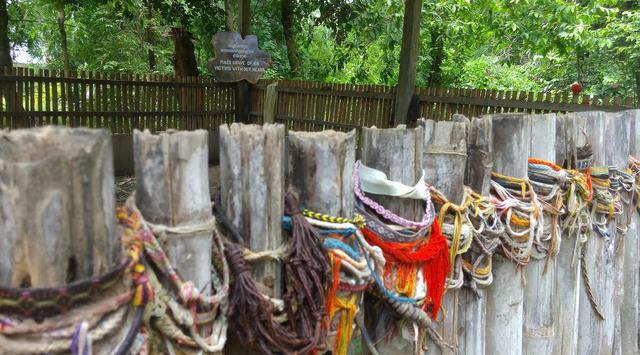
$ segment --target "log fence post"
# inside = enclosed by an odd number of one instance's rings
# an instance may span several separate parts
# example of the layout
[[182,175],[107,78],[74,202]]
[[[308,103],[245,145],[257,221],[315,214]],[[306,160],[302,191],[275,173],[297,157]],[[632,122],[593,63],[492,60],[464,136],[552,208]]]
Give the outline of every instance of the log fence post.
[[[493,284],[487,289],[486,330],[486,354],[510,354],[517,355],[522,354],[523,312],[523,288],[521,277],[514,263],[497,254],[493,258]],[[501,114],[490,116],[492,120],[493,140],[493,170],[498,173],[517,178],[526,178],[528,169],[528,158],[530,154],[531,128],[531,119],[528,114]]]
[[[361,160],[364,165],[381,171],[387,175],[390,180],[397,181],[410,186],[416,183],[422,173],[423,163],[423,128],[408,129],[405,125],[400,125],[396,128],[383,129],[371,128],[363,128],[361,134],[362,139]],[[424,202],[384,196],[371,196],[378,202],[394,213],[404,218],[419,220],[424,212]],[[388,307],[374,307],[375,299],[365,296],[365,320],[370,334],[377,340],[384,336],[375,331],[382,328],[376,326],[382,319],[393,319],[399,327],[402,323],[395,315],[395,311]],[[406,339],[400,335],[387,342],[383,341],[377,344],[377,351],[381,354],[404,351],[411,354],[418,345],[413,339]],[[412,324],[405,325],[413,331]]]
[[[556,274],[556,256],[552,255],[539,260],[532,259],[524,270],[527,283],[524,289],[523,320],[523,353],[528,354],[538,352],[544,354],[552,354],[554,343],[554,303],[557,296],[555,292]],[[556,132],[556,114],[541,114],[539,115],[531,115],[531,128],[530,157],[545,160],[553,163],[556,158],[555,144]],[[561,246],[563,236],[559,236]],[[570,268],[570,264],[560,266]],[[548,233],[555,233],[550,229]],[[547,215],[544,222],[547,223]]]

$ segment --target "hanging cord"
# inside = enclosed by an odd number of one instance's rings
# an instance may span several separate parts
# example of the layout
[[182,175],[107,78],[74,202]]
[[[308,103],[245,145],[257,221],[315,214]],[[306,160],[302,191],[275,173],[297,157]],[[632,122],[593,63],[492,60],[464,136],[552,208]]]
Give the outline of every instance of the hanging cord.
[[[222,350],[226,342],[226,314],[228,305],[229,285],[229,268],[222,255],[224,248],[215,228],[215,218],[212,217],[205,222],[195,225],[171,227],[150,223],[146,221],[135,204],[135,195],[131,195],[125,205],[127,209],[122,212],[129,217],[129,223],[131,228],[139,231],[139,235],[143,244],[145,254],[157,271],[150,272],[150,279],[155,279],[158,273],[169,284],[173,292],[165,291],[161,282],[152,283],[157,294],[163,294],[146,310],[145,323],[156,328],[166,337],[174,341],[181,339],[186,342],[177,342],[209,352],[217,352]],[[192,282],[183,280],[171,263],[152,230],[164,238],[169,234],[178,237],[199,232],[211,232],[213,236],[213,244],[215,252],[212,259],[220,259],[222,266],[222,283],[217,282],[213,285],[215,293],[209,296],[199,292]],[[200,327],[212,324],[212,333],[206,337],[200,336]],[[212,280],[219,280],[218,272],[213,269],[212,274]],[[188,330],[188,335],[177,331],[181,326]],[[174,300],[173,294],[177,295],[178,300]]]
[[465,200],[469,201],[467,217],[473,234],[473,243],[471,247],[471,251],[464,254],[462,260],[463,270],[470,276],[469,285],[474,292],[478,297],[477,286],[485,287],[489,286],[493,280],[492,267],[492,257],[495,252],[501,245],[501,238],[506,229],[500,219],[494,204],[492,204],[488,197],[484,197],[465,186]]
[[[447,343],[436,330],[436,325],[429,314],[419,307],[416,307],[418,300],[401,296],[394,292],[386,288],[382,279],[384,272],[386,260],[382,250],[377,246],[373,246],[368,243],[361,230],[351,223],[331,223],[307,217],[308,222],[317,227],[335,230],[344,230],[348,233],[355,233],[356,240],[365,252],[364,256],[373,277],[375,286],[379,296],[401,317],[416,323],[425,330],[434,343],[443,350],[454,350],[455,347]],[[448,261],[448,252],[445,246],[443,256],[443,260]],[[443,285],[446,275],[446,271],[441,281]]]
[[588,272],[586,262],[586,243],[582,248],[581,257],[580,255],[581,261],[581,265],[583,280],[585,286],[585,290],[592,308],[601,320],[605,320],[606,319],[598,303],[595,299],[591,286],[590,282],[590,278]]
[[[544,221],[540,204],[534,191],[528,179],[518,179],[493,172],[491,183],[492,198],[506,228],[506,232],[502,236],[502,251],[505,257],[515,262],[520,269],[528,264],[534,242],[539,242],[543,232]],[[521,274],[523,279],[525,285],[524,274]]]
[[563,194],[561,186],[567,182],[568,178],[568,173],[558,166],[554,164],[541,159],[529,158],[528,174],[531,185],[535,192],[541,207],[544,218],[543,232],[540,240],[536,240],[532,249],[532,258],[540,260],[546,259],[543,275],[547,272],[550,260],[558,253],[562,240],[559,219],[566,211],[564,207]]
[[[439,224],[442,228],[443,233],[447,238],[449,242],[450,272],[447,278],[447,289],[457,289],[463,286],[464,280],[462,262],[462,254],[465,254],[470,248],[473,242],[472,226],[468,216],[468,209],[472,203],[465,195],[462,205],[457,205],[449,201],[443,193],[431,186],[431,193],[432,201],[441,206],[438,215],[438,220]],[[454,218],[451,224],[451,217]]]
[[[244,257],[243,237],[227,218],[218,198],[215,208],[218,219],[235,241],[226,243],[226,254],[235,280],[232,289],[233,296],[230,306],[230,314],[237,337],[266,354],[284,353],[289,354],[305,354],[324,347],[326,336],[324,321],[327,317],[323,299],[317,299],[324,294],[324,283],[328,274],[328,262],[321,250],[312,228],[300,223],[299,209],[292,217],[293,232],[288,250],[283,260],[285,268],[285,282],[288,287],[284,297],[289,326],[280,325],[273,317],[273,306],[266,297],[259,292],[251,274],[251,268]],[[288,197],[284,202],[292,204]],[[286,206],[287,210],[295,207]]]

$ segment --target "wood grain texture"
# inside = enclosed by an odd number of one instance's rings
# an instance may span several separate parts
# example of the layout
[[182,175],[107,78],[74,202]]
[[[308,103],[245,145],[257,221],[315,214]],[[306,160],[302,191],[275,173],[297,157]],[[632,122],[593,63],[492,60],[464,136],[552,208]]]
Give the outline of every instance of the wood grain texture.
[[355,161],[355,130],[345,133],[328,130],[319,132],[306,132],[290,131],[288,138],[289,160],[287,166],[286,187],[298,192],[300,203],[305,207],[316,212],[345,217],[353,217],[354,206],[353,182],[352,178]]
[[[142,132],[136,130],[133,137],[136,184],[136,203],[145,219],[152,223],[170,226],[185,226],[203,223],[212,217],[208,176],[208,134],[205,130],[189,131],[172,131],[155,135],[146,130]],[[204,294],[210,294],[212,232],[200,232],[189,235],[168,235],[162,246],[173,265],[185,280],[190,280]]]
[[[586,292],[581,292],[580,301],[578,354],[606,353],[621,354],[621,332],[620,307],[624,290],[616,287],[623,287],[617,273],[621,273],[624,260],[623,256],[617,254],[619,244],[622,240],[615,232],[615,221],[611,221],[608,227],[611,232],[611,238],[606,239],[593,232],[587,243],[587,250],[585,259],[591,280],[591,286],[594,291],[594,295],[604,314],[606,320],[600,320],[591,308]],[[627,164],[627,158],[629,151],[629,141],[630,121],[623,116],[594,111],[576,114],[579,131],[587,132],[577,140],[579,147],[587,140],[591,142],[594,152],[594,166],[608,166],[613,165],[621,168]]]
[[[424,130],[424,139],[425,145],[424,149],[423,162],[426,173],[426,182],[442,192],[446,198],[453,203],[459,205],[463,202],[464,190],[464,180],[467,155],[467,124],[462,117],[457,117],[456,121],[446,121],[420,120],[419,124]],[[472,317],[466,317],[462,315],[467,310],[460,307],[460,303],[470,291],[463,289],[448,290],[443,298],[444,320],[439,324],[438,331],[448,343],[459,347],[461,341],[465,340],[465,331],[474,332],[478,329],[467,328],[467,324],[474,327],[481,321]],[[455,351],[446,350],[432,345],[431,354],[455,354]],[[436,205],[436,211],[442,206]],[[452,224],[453,220],[445,220]],[[466,344],[461,347],[467,349]],[[466,323],[467,319],[470,323]]]
[[[624,291],[623,302],[620,310],[622,331],[621,338],[622,343],[621,348],[623,354],[636,354],[640,351],[638,342],[639,322],[638,314],[640,310],[638,306],[640,281],[639,279],[640,271],[640,259],[638,258],[640,245],[638,241],[640,230],[640,216],[635,208],[632,207],[628,209],[630,215],[630,223],[629,228],[624,239],[624,266],[623,271]],[[640,156],[640,110],[634,110],[626,113],[630,115],[630,133],[629,154],[635,157]]]
[[[578,317],[580,297],[582,282],[580,271],[581,263],[579,258],[573,264],[574,252],[580,252],[575,248],[578,235],[571,235],[563,234],[558,253],[555,258],[555,286],[553,302],[553,321],[554,339],[553,354],[575,354],[577,350],[578,338]],[[576,117],[572,115],[563,115],[557,115],[556,128],[556,161],[560,163],[565,162],[571,167],[576,158],[576,140],[578,136],[577,126],[575,124]]]
[[[543,354],[553,354],[555,336],[554,317],[560,316],[555,314],[554,301],[557,296],[555,292],[556,278],[556,258],[552,256],[552,259],[532,260],[524,270],[527,282],[524,292],[523,315],[523,339],[522,350],[524,354],[538,353]],[[556,157],[555,147],[556,127],[556,114],[541,114],[539,115],[531,115],[531,127],[530,156],[553,162]],[[570,265],[564,265],[561,267],[570,267]]]
[[[515,263],[498,255],[493,256],[493,267],[494,277],[493,284],[487,289],[486,354],[510,354],[517,355],[522,354],[523,296],[523,288],[520,275],[516,270]],[[527,178],[528,160],[530,152],[531,128],[531,119],[529,115],[513,113],[492,115],[494,171],[499,173],[518,178]]]
[[469,186],[475,191],[485,196],[488,196],[490,187],[491,173],[493,169],[493,136],[492,119],[488,116],[477,118],[473,118],[469,125],[467,141],[467,158],[465,172],[465,184]]
[[120,257],[120,244],[115,234],[115,205],[112,148],[109,132],[103,130],[73,129],[61,127],[48,127],[28,130],[0,131],[0,236],[0,285],[6,286],[49,287],[62,285],[70,281],[88,278],[106,271],[117,264]]
[[[236,123],[229,125],[220,126],[220,145],[221,201],[228,218],[241,232],[245,239],[245,246],[255,252],[277,249],[283,242],[282,235],[281,220],[284,209],[284,126],[280,124],[246,125]],[[280,263],[272,261],[252,262],[254,279],[263,287],[262,291],[272,297],[280,298],[282,294],[282,284]]]

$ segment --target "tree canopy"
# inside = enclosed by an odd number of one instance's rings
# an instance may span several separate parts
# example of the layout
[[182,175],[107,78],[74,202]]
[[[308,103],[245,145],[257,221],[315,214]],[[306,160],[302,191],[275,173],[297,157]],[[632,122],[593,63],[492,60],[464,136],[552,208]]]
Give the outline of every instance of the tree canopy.
[[[631,96],[640,92],[640,1],[619,0],[423,0],[420,45],[417,67],[417,85],[429,86],[529,90],[533,91],[566,90],[573,81],[580,81],[588,94]],[[237,15],[234,0],[8,0],[9,41],[14,49],[21,48],[48,68],[65,68],[65,52],[71,69],[171,74],[175,53],[171,28],[181,28],[191,32],[199,74],[207,76],[206,62],[214,55],[210,37],[216,32],[234,28]],[[252,5],[252,32],[258,35],[260,46],[273,56],[273,65],[266,74],[265,78],[286,79],[294,78],[328,82],[393,85],[397,83],[404,3],[400,0],[253,0]]]

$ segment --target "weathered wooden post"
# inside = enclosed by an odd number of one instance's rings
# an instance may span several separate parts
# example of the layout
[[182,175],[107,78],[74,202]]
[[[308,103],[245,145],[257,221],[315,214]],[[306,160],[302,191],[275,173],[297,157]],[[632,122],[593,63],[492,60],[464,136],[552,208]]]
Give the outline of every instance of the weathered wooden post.
[[[302,132],[290,131],[288,138],[288,148],[289,158],[286,171],[286,182],[287,190],[294,191],[299,197],[300,206],[316,212],[348,218],[352,217],[354,213],[353,170],[355,162],[355,130],[345,133],[329,130],[318,132]],[[326,341],[332,350],[336,337],[330,333]]]
[[[419,125],[424,129],[424,145],[423,164],[426,174],[425,181],[440,191],[449,202],[459,206],[463,205],[464,195],[464,180],[467,155],[467,122],[420,120]],[[460,289],[461,285],[448,289],[443,299],[444,319],[440,324],[438,331],[446,342],[454,346],[458,346],[459,321],[461,314],[467,310],[458,307],[460,293],[469,291]],[[449,275],[450,279],[463,277],[460,255],[456,255],[451,265],[452,271]],[[445,216],[445,223],[453,227],[449,229],[444,225],[440,226],[449,240],[453,240],[455,211],[448,211],[454,215]],[[436,354],[445,353],[454,354],[454,351],[433,346],[430,353]],[[443,206],[436,202],[436,211]]]
[[[552,354],[554,343],[554,317],[558,316],[554,307],[556,274],[556,264],[555,251],[549,250],[550,256],[545,256],[539,260],[532,259],[524,270],[527,282],[524,292],[523,337],[522,350],[524,354],[540,353],[545,354]],[[555,147],[556,127],[556,114],[544,114],[542,115],[531,115],[531,126],[530,157],[554,162],[556,155]],[[556,232],[549,229],[550,234]],[[570,267],[570,265],[564,265],[561,267]],[[561,236],[557,237],[562,240]]]
[[[621,310],[622,342],[622,354],[635,354],[639,352],[638,339],[638,304],[639,270],[640,264],[638,256],[640,244],[638,243],[640,218],[632,199],[629,205],[627,205],[630,223],[624,242],[624,296]],[[630,155],[636,158],[640,157],[640,110],[634,110],[623,113],[630,116]]]
[[[492,121],[490,117],[475,118],[468,124],[467,149],[467,158],[465,172],[465,184],[483,196],[489,196],[491,174],[493,167],[493,136]],[[477,288],[477,295],[464,289],[459,295],[458,306],[460,310],[458,320],[458,354],[484,355],[486,346],[486,289]]]
[[[618,193],[620,197],[620,204],[621,212],[612,223],[611,231],[614,245],[613,282],[613,296],[614,328],[613,351],[617,354],[622,354],[623,340],[623,319],[628,311],[630,314],[633,309],[627,310],[622,308],[624,303],[624,296],[626,292],[625,277],[625,270],[627,266],[625,262],[625,256],[626,242],[631,238],[627,230],[629,218],[627,207],[625,201],[632,197],[632,193],[628,193],[621,189]],[[631,118],[635,118],[631,111],[619,112],[605,113],[606,119],[605,155],[607,166],[614,166],[622,172],[627,171],[630,151]],[[634,288],[633,282],[629,284],[629,289]],[[616,188],[613,183],[611,188]]]
[[[383,172],[392,180],[411,186],[420,178],[423,168],[423,128],[408,129],[403,124],[395,128],[386,129],[368,128],[362,128],[362,136],[361,161],[365,165]],[[397,215],[413,220],[419,220],[424,212],[424,202],[383,196],[374,196],[375,200]],[[367,298],[365,302],[365,315],[370,333],[374,339],[381,339],[385,334],[377,334],[375,330],[382,328],[374,326],[382,319],[392,319],[396,317],[392,309],[375,305],[375,300]],[[388,341],[382,341],[377,344],[376,348],[380,354],[387,354],[404,352],[409,353],[415,352],[416,346],[421,346],[413,339],[405,339],[401,331],[399,334]],[[405,324],[409,328],[413,329],[412,324]],[[402,326],[402,322],[397,321],[398,327]]]
[[[222,206],[229,219],[244,236],[245,246],[254,252],[276,250],[282,245],[282,217],[284,209],[284,126],[280,124],[267,124],[263,126],[235,124],[228,126],[223,124],[220,128],[220,189]],[[281,264],[273,260],[258,260],[253,263],[253,275],[262,292],[270,297],[280,298],[282,294]]]
[[62,286],[70,281],[85,279],[104,272],[115,265],[121,256],[119,241],[115,235],[115,207],[112,150],[109,132],[103,130],[73,129],[61,127],[48,127],[35,129],[0,132],[0,222],[0,285],[14,287],[45,287]]
[[[119,239],[115,232],[115,202],[111,135],[105,130],[73,129],[62,127],[46,127],[26,130],[0,131],[0,286],[18,288],[61,287],[71,282],[88,279],[113,269],[123,255]],[[129,328],[127,319],[121,329],[94,344],[93,350],[98,353],[105,353],[114,349]],[[81,318],[86,310],[81,307],[71,309],[67,315],[68,319]],[[127,282],[116,284],[117,292],[126,292],[131,285]],[[91,301],[99,302],[102,295],[98,295]],[[0,353],[5,349],[0,344]]]
[[400,56],[399,80],[395,102],[395,110],[394,119],[396,124],[406,124],[412,98],[415,92],[416,68],[416,61],[418,52],[420,37],[420,28],[422,8],[422,0],[408,0],[404,2],[405,6],[404,13],[402,42]]
[[[579,297],[582,284],[580,273],[581,265],[579,240],[581,232],[578,227],[573,230],[566,230],[562,235],[562,239],[555,261],[555,286],[552,311],[554,336],[552,354],[573,354],[577,353],[578,333],[578,327]],[[577,127],[575,123],[576,118],[573,114],[563,115],[557,116],[556,127],[556,142],[555,146],[556,154],[555,162],[559,164],[575,162],[576,147]]]
[[[142,132],[135,130],[134,135],[134,158],[137,183],[136,186],[135,201],[144,218],[152,224],[170,227],[183,227],[203,224],[212,219],[212,214],[208,180],[208,134],[206,130],[188,131],[172,131],[155,135],[146,130]],[[166,238],[158,239],[172,264],[184,279],[192,281],[199,292],[206,295],[210,294],[211,268],[212,231],[202,231],[193,233],[176,235],[167,232]]]
[[329,130],[318,132],[304,132],[290,131],[288,137],[289,159],[287,167],[287,177],[286,182],[287,188],[292,188],[298,193],[301,206],[317,212],[350,218],[354,214],[353,173],[353,167],[355,163],[355,130],[345,133]]
[[[585,246],[582,269],[587,271],[590,282],[590,290],[583,286],[580,298],[578,354],[609,353],[619,353],[620,319],[619,314],[616,310],[616,304],[621,298],[616,289],[618,282],[616,282],[616,266],[623,262],[622,258],[616,257],[616,247],[621,239],[616,234],[616,220],[611,220],[605,225],[611,235],[607,238],[593,231]],[[594,111],[577,113],[579,131],[586,133],[577,138],[577,147],[589,142],[593,149],[593,167],[603,167],[614,166],[620,168],[626,167],[628,159],[629,137],[629,120],[615,121],[607,117],[607,113]],[[600,318],[593,309],[592,302],[597,303],[604,319]],[[591,217],[594,221],[601,218],[594,212]],[[616,342],[616,332],[619,338]]]
[[266,125],[266,123],[275,123],[277,114],[277,104],[278,98],[277,83],[272,83],[267,86],[265,94],[265,99],[263,113],[263,121]]
[[[509,354],[518,355],[522,353],[523,313],[523,289],[522,280],[514,263],[500,255],[494,255],[493,262],[493,283],[487,290],[486,329],[486,354]],[[529,115],[519,114],[501,114],[492,116],[494,171],[501,174],[517,178],[526,178],[528,169],[528,159],[530,152],[531,128],[531,119]]]

